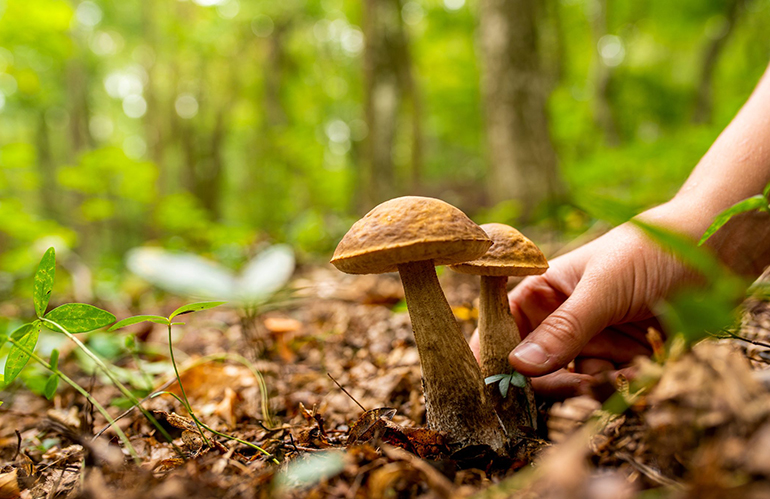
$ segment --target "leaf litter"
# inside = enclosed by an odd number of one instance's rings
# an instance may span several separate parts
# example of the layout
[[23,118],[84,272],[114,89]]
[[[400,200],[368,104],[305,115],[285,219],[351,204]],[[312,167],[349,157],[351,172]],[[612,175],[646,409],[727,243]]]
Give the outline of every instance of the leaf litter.
[[[259,341],[242,331],[243,321],[234,311],[216,310],[191,320],[174,334],[183,384],[195,413],[211,427],[264,448],[280,465],[244,444],[210,435],[207,447],[191,417],[173,397],[164,394],[144,402],[175,440],[180,455],[134,410],[117,421],[143,460],[141,466],[130,465],[111,428],[93,440],[106,423],[80,395],[62,386],[50,402],[25,390],[10,391],[0,412],[0,498],[103,497],[191,499],[207,497],[250,498],[289,497],[391,498],[532,497],[552,498],[595,497],[629,498],[652,493],[659,497],[762,497],[770,492],[770,378],[765,371],[770,343],[770,306],[760,300],[749,301],[739,334],[753,343],[733,339],[703,342],[687,353],[683,350],[664,361],[638,360],[638,375],[652,381],[646,391],[637,393],[621,378],[616,387],[625,411],[611,411],[588,396],[540,406],[548,422],[543,434],[531,436],[526,462],[500,461],[477,449],[453,450],[442,434],[426,429],[419,362],[397,277],[391,276],[351,278],[324,268],[311,268],[294,285],[301,289],[295,302],[258,316],[254,325]],[[473,331],[476,289],[472,279],[450,274],[442,276],[445,290],[466,335]],[[163,363],[164,327],[140,325],[143,363],[127,357],[120,366],[130,370]],[[60,369],[76,375],[97,400],[118,402],[120,393],[80,369],[76,356],[62,352]],[[155,377],[154,388],[180,394],[169,378]],[[110,408],[115,418],[122,410]]]

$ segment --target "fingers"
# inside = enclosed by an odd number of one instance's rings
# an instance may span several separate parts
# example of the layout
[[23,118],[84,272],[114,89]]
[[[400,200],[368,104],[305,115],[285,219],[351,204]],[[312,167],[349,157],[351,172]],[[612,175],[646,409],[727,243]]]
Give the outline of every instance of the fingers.
[[531,379],[533,389],[542,397],[554,399],[563,399],[583,395],[591,394],[591,387],[595,380],[591,376],[584,374],[571,373],[564,368],[553,373],[540,377]]
[[597,358],[590,358],[578,357],[575,361],[575,370],[577,373],[586,374],[590,376],[596,376],[603,373],[614,371],[616,368],[615,364],[609,360]]
[[589,340],[609,323],[617,307],[613,299],[611,287],[601,281],[583,279],[577,286],[571,296],[536,328],[510,354],[509,361],[516,371],[529,376],[540,376],[554,371],[564,366],[577,356]]
[[[635,331],[635,326],[631,324],[625,324],[604,329],[590,339],[590,340],[580,352],[580,357],[589,357],[605,359],[609,360],[616,364],[625,364],[630,363],[636,356],[649,356],[653,353],[650,346],[643,337],[639,338]],[[580,370],[582,373],[587,371]]]
[[525,337],[549,315],[553,312],[567,299],[567,295],[553,287],[545,276],[537,276],[526,280],[512,291],[509,297],[511,312],[519,328],[521,336]]

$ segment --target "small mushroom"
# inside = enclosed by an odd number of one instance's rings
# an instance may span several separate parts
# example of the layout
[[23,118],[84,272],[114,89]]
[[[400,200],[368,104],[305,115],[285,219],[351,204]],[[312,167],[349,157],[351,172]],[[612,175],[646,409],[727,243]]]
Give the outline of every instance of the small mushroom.
[[431,429],[446,432],[453,442],[461,445],[486,444],[496,451],[503,451],[505,439],[500,422],[486,396],[484,382],[479,369],[439,284],[435,267],[474,259],[485,253],[492,243],[485,233],[460,210],[440,200],[422,197],[409,196],[390,200],[379,205],[354,224],[339,244],[331,261],[340,271],[353,274],[385,273],[399,270],[422,367],[428,425]]
[[[453,271],[481,276],[479,315],[480,365],[484,377],[511,373],[512,369],[508,361],[508,355],[521,340],[519,331],[510,310],[506,287],[509,276],[521,276],[543,274],[548,268],[547,260],[537,246],[517,230],[507,225],[494,223],[480,226],[494,243],[488,252],[478,259],[450,266]],[[496,384],[487,385],[487,392],[510,438],[521,434],[520,426],[536,428],[536,408],[530,382],[527,378],[524,388],[512,386],[510,391],[504,398]]]

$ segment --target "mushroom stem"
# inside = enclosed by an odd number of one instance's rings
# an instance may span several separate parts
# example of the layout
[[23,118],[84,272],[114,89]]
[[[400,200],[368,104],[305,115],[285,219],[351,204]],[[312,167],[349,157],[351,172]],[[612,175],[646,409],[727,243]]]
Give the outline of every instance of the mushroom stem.
[[463,445],[486,444],[496,451],[502,451],[505,442],[503,430],[486,395],[484,383],[480,370],[440,287],[433,262],[429,260],[398,265],[422,367],[428,425],[432,429],[446,432],[453,441]]
[[[485,378],[492,375],[510,373],[512,369],[508,361],[508,355],[521,340],[519,331],[510,310],[506,288],[508,276],[481,276],[479,315],[480,360],[482,373]],[[530,381],[527,379],[526,387],[522,388],[511,385],[507,396],[503,398],[496,383],[486,386],[487,395],[492,402],[510,439],[522,434],[519,425],[536,429],[537,418],[536,407]]]

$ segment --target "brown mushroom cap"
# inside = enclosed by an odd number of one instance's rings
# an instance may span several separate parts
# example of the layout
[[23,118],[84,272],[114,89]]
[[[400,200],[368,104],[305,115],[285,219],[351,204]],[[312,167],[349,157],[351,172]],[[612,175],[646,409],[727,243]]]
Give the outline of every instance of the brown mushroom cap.
[[546,258],[538,247],[531,241],[514,228],[504,224],[492,223],[480,226],[493,241],[492,247],[482,256],[477,259],[450,266],[452,270],[462,273],[478,275],[497,276],[520,276],[543,274],[549,267]]
[[458,209],[443,201],[428,197],[406,196],[389,200],[377,206],[352,226],[337,247],[331,262],[341,271],[352,274],[374,274],[396,271],[399,264],[421,261],[433,260],[435,265],[447,265],[472,260],[484,254],[492,244],[483,230]]

